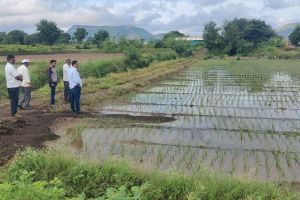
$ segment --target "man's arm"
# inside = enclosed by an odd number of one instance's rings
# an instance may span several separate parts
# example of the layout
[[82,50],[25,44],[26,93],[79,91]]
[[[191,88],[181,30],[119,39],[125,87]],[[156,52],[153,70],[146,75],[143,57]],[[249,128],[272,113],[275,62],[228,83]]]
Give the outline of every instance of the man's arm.
[[73,74],[74,81],[77,85],[81,87],[82,85],[81,79],[78,71],[74,71]]
[[9,70],[13,78],[14,77],[16,80],[21,81],[23,80],[23,76],[20,74],[18,72],[15,68],[10,68],[10,70]]
[[27,68],[24,72],[24,75],[23,79],[25,83],[29,85],[29,87],[32,87],[30,79],[29,71]]
[[47,73],[49,83],[52,84],[53,82],[51,77],[52,71],[51,67],[50,69],[49,67]]

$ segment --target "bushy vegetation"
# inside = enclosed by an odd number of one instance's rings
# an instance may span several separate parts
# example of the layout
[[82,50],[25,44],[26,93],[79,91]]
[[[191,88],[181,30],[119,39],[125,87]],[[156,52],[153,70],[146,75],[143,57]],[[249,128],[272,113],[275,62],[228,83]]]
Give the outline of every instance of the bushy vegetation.
[[210,22],[205,25],[203,36],[205,42],[205,46],[211,54],[222,54],[224,53],[231,56],[236,55],[247,55],[255,50],[260,47],[264,45],[276,36],[274,30],[262,20],[250,19],[252,20],[242,18],[240,19],[235,19],[231,21],[225,22],[221,28],[217,26],[215,22]]
[[183,57],[188,57],[193,55],[193,51],[194,49],[191,43],[187,41],[181,40],[181,38],[185,36],[185,35],[177,31],[172,31],[166,34],[165,34],[162,40],[155,41],[155,42],[153,46],[156,48],[169,48],[176,52],[178,56]]
[[300,46],[300,26],[297,26],[289,36],[289,39],[292,44],[296,46]]
[[80,199],[125,199],[132,200],[136,199],[143,200],[149,199],[162,200],[192,199],[221,200],[250,200],[254,199],[275,200],[288,200],[297,199],[297,194],[270,183],[262,183],[215,175],[205,170],[190,177],[185,176],[175,173],[166,174],[141,172],[129,167],[125,163],[109,162],[99,164],[79,161],[71,158],[67,158],[54,152],[28,150],[18,154],[16,159],[5,172],[4,178],[0,186],[0,195],[1,199]]

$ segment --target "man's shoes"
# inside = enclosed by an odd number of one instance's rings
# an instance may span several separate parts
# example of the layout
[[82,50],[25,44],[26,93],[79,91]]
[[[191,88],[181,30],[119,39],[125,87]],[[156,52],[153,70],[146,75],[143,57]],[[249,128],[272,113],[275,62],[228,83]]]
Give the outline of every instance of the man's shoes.
[[16,118],[20,118],[23,117],[19,114],[17,113],[12,116]]
[[49,106],[53,109],[56,109],[56,105],[51,105]]
[[77,114],[83,114],[79,111],[77,112],[75,113]]

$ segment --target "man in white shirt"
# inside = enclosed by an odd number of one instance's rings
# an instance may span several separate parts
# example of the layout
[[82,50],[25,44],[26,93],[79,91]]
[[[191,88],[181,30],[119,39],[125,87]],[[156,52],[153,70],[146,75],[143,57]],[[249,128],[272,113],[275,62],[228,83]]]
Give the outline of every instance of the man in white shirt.
[[64,97],[65,101],[66,101],[70,102],[70,91],[69,87],[68,74],[68,69],[71,68],[71,61],[70,59],[66,59],[65,64],[63,66],[63,75],[64,91]]
[[23,96],[20,102],[18,107],[21,109],[30,109],[31,92],[32,88],[31,82],[30,79],[29,71],[28,69],[30,62],[28,59],[23,59],[22,62],[22,64],[17,70],[20,75],[22,75],[23,79],[22,83],[21,84],[22,88]]
[[76,114],[80,114],[80,99],[82,84],[82,79],[81,81],[80,75],[78,71],[79,64],[78,61],[74,60],[73,62],[72,60],[72,66],[68,71],[68,76],[70,92],[71,96],[70,101],[71,99],[71,107],[72,111],[76,113]]
[[20,117],[16,115],[17,113],[18,104],[19,98],[19,87],[21,86],[21,82],[23,78],[17,71],[18,70],[14,67],[15,61],[15,57],[12,55],[8,55],[7,58],[7,63],[5,67],[5,71],[6,81],[8,92],[10,100],[11,108],[11,113],[12,117]]

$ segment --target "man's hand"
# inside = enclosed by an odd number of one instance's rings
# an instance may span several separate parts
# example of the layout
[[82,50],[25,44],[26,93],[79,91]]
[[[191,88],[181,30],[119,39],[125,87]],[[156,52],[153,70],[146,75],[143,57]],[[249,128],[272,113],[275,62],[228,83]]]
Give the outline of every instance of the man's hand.
[[15,77],[16,80],[23,81],[23,76],[21,75],[19,75]]

